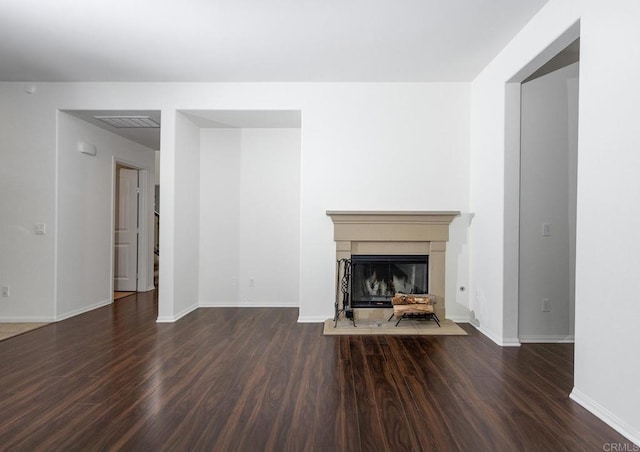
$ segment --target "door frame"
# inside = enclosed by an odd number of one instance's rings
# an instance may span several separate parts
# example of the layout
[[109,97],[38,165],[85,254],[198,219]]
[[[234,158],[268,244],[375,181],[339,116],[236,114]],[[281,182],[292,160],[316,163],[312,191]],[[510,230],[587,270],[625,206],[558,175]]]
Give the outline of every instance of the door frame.
[[520,346],[519,324],[520,320],[519,303],[519,273],[520,251],[519,247],[520,223],[520,148],[521,118],[520,114],[521,100],[521,83],[568,45],[580,37],[580,21],[578,20],[551,43],[505,83],[504,130],[505,146],[504,162],[503,235],[503,328],[502,346]]
[[148,190],[149,180],[149,169],[143,167],[133,162],[118,157],[112,156],[112,188],[110,212],[111,216],[110,254],[111,258],[109,277],[111,300],[113,302],[114,285],[115,247],[115,209],[117,208],[116,189],[116,179],[117,165],[119,164],[138,171],[139,176],[138,183],[139,192],[138,201],[138,233],[137,286],[137,291],[143,292],[149,290],[150,285],[149,259],[150,261],[149,251],[151,250],[149,241],[153,239],[153,232],[148,229],[154,224],[146,213],[151,211],[149,210],[150,202]]

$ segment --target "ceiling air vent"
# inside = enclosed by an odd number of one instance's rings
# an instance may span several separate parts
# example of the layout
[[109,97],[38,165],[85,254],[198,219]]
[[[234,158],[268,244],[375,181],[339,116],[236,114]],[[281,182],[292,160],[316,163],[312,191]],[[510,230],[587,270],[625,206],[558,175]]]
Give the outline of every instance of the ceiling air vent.
[[95,116],[93,117],[115,128],[160,128],[160,124],[148,116]]

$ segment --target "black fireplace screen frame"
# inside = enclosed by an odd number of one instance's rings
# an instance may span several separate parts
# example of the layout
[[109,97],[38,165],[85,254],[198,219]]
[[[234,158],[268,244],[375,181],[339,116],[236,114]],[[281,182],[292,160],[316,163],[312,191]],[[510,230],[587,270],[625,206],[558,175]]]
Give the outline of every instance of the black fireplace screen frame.
[[351,285],[349,304],[351,308],[369,308],[392,307],[391,299],[395,293],[428,293],[429,281],[429,255],[351,255],[350,281]]

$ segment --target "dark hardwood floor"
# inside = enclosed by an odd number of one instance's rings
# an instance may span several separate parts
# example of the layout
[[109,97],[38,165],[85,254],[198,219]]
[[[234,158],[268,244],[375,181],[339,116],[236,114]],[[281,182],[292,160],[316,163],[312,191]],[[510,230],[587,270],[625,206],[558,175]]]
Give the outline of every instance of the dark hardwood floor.
[[140,293],[109,306],[0,342],[0,451],[100,450],[313,451],[557,451],[602,450],[605,443],[629,444],[625,439],[567,397],[572,387],[572,345],[526,345],[519,348],[501,348],[465,324],[468,337],[323,336],[321,324],[297,324],[297,308],[202,308],[173,324],[155,324],[157,309],[153,293]]

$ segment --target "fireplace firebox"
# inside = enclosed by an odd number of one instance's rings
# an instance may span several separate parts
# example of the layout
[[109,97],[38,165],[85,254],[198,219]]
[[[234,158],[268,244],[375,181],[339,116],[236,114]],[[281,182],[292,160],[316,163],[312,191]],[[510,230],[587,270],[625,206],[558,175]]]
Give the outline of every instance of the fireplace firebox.
[[421,294],[428,293],[428,255],[351,255],[351,308],[369,308],[392,307],[391,299],[397,293],[404,293],[408,294],[417,293]]

